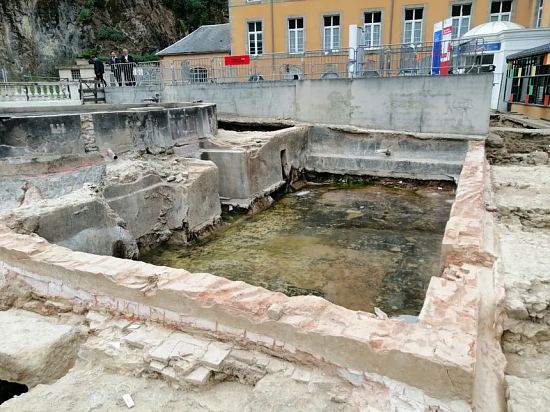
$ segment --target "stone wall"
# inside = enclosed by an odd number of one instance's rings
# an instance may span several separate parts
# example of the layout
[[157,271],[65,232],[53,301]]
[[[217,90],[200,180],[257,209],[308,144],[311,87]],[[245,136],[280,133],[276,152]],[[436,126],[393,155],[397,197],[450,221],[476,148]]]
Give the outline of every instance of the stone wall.
[[273,132],[263,133],[251,133],[245,137],[239,134],[223,131],[216,138],[206,140],[202,155],[203,159],[212,161],[218,166],[220,179],[220,197],[230,199],[232,203],[247,208],[254,200],[270,193],[285,184],[289,177],[292,169],[301,170],[303,168],[308,136],[310,128],[306,126],[298,126]]
[[436,180],[458,180],[468,147],[468,142],[472,137],[455,135],[447,136],[424,133],[408,133],[359,129],[352,127],[321,127],[315,126],[309,133],[305,166],[307,170],[323,173],[361,175]]
[[7,228],[0,228],[0,287],[20,281],[32,287],[36,294],[61,299],[75,307],[87,307],[156,321],[182,329],[193,328],[228,339],[255,345],[265,351],[320,364],[330,363],[346,368],[346,373],[360,385],[365,381],[364,372],[374,372],[402,381],[443,399],[461,399],[481,405],[488,400],[481,395],[491,371],[498,375],[498,364],[492,369],[484,366],[481,354],[488,347],[490,340],[484,329],[486,322],[496,322],[486,308],[493,303],[494,287],[491,255],[487,248],[488,231],[478,230],[483,221],[485,164],[483,142],[471,142],[458,185],[457,204],[453,209],[444,242],[443,276],[432,280],[428,289],[424,306],[416,324],[362,312],[352,311],[313,296],[292,297],[208,274],[192,274],[187,271],[70,251],[60,246],[47,243],[37,236],[18,234]]
[[[163,85],[159,92],[163,102],[200,101],[215,103],[220,113],[246,117],[288,119],[313,123],[351,125],[366,128],[423,132],[484,135],[488,133],[490,104],[493,77],[492,73],[480,75],[443,76],[310,80],[279,82],[251,82],[207,84]],[[122,88],[107,89],[107,101],[115,103],[140,102],[144,95],[152,95],[153,91],[127,91]]]
[[160,153],[176,146],[182,154],[195,155],[199,149],[199,140],[215,135],[217,131],[217,122],[215,106],[207,104],[188,105],[184,103],[172,105],[126,105],[95,107],[91,109],[86,107],[75,108],[65,108],[64,113],[59,107],[46,114],[31,110],[13,110],[4,113],[5,117],[0,125],[0,145],[3,149],[0,154],[11,155],[18,150],[24,155],[67,154],[81,154],[109,149],[116,153],[135,151],[154,153]]
[[90,154],[82,156],[69,155],[55,156],[44,156],[29,162],[26,158],[12,158],[4,160],[0,158],[0,185],[2,189],[0,193],[0,213],[11,210],[16,207],[43,199],[54,199],[80,189],[85,183],[98,184],[105,178],[105,167],[102,157],[98,154]]
[[213,163],[174,156],[143,156],[139,158],[121,158],[109,161],[97,154],[81,156],[50,156],[31,163],[19,158],[0,161],[0,181],[4,190],[0,191],[0,220],[19,233],[36,233],[51,242],[79,251],[103,255],[131,258],[137,258],[138,251],[143,252],[149,248],[176,235],[180,240],[185,241],[218,222],[222,213],[218,193],[218,170]]

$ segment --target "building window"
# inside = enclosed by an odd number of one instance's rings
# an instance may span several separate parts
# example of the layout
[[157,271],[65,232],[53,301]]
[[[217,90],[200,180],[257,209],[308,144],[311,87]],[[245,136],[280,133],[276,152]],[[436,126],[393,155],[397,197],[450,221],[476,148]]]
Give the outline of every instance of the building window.
[[256,22],[248,22],[248,37],[249,55],[263,55],[263,39],[262,24],[261,20]]
[[71,74],[72,80],[80,80],[81,78],[81,74],[80,69],[71,69]]
[[324,49],[328,51],[340,49],[340,43],[341,39],[340,32],[340,15],[334,15],[332,16],[324,16]]
[[374,12],[366,12],[364,15],[364,24],[365,46],[367,48],[375,48],[380,46],[382,13],[379,11]]
[[190,69],[191,79],[192,83],[203,83],[207,82],[208,76],[208,71],[206,68],[200,67],[195,67]]
[[540,28],[542,25],[542,20],[544,4],[544,0],[538,0],[537,9],[537,11],[535,25],[536,28]]
[[458,38],[462,37],[465,33],[469,31],[470,27],[471,11],[471,4],[458,4],[452,6],[452,22],[453,26],[452,31],[452,38]]
[[490,22],[501,21],[511,21],[512,0],[506,0],[504,1],[492,1],[491,8]]
[[404,36],[404,43],[411,44],[420,43],[422,40],[423,9],[423,8],[415,8],[411,9],[405,9]]
[[293,54],[302,53],[304,52],[304,18],[294,18],[288,20],[288,29],[289,53]]

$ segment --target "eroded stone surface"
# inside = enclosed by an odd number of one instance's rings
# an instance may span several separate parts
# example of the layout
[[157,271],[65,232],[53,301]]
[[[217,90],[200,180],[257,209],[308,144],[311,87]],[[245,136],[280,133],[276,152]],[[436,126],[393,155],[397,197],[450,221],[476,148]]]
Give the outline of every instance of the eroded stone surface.
[[508,375],[506,378],[507,387],[508,409],[509,412],[519,412],[540,411],[547,410],[550,404],[550,379],[538,380],[531,380]]
[[495,202],[501,218],[517,217],[522,223],[527,226],[539,228],[550,228],[550,178],[550,166],[545,166],[527,167],[507,165],[507,166],[492,166],[493,184],[495,192]]
[[0,347],[0,379],[24,384],[31,387],[41,383],[49,383],[65,374],[75,361],[78,345],[78,333],[72,326],[56,324],[49,319],[36,314],[20,310],[0,311],[0,328],[1,332]]
[[[256,287],[206,274],[191,274],[183,270],[156,267],[139,262],[122,262],[116,259],[76,253],[67,254],[66,250],[33,237],[15,234],[5,229],[0,231],[0,256],[3,261],[3,276],[12,282],[18,279],[32,285],[34,293],[62,297],[75,306],[107,310],[187,328],[192,327],[267,348],[283,355],[306,359],[319,364],[327,362],[344,366],[354,370],[375,372],[416,385],[431,394],[469,400],[472,396],[475,371],[477,322],[476,301],[477,277],[481,274],[474,266],[487,261],[484,254],[484,232],[479,223],[469,226],[475,219],[483,219],[483,185],[484,167],[483,144],[473,142],[466,159],[458,191],[459,204],[454,209],[456,236],[447,236],[450,255],[454,256],[466,251],[457,266],[470,262],[472,267],[466,270],[470,275],[458,280],[451,276],[432,282],[427,294],[427,306],[418,323],[406,323],[399,320],[380,320],[373,315],[344,309],[319,298],[309,296],[291,298]],[[268,310],[274,303],[282,308],[282,317],[276,322],[268,316]],[[44,272],[45,267],[56,269]]]
[[[423,412],[434,408],[443,412],[461,412],[470,410],[465,402],[437,400],[428,396],[421,390],[378,375],[364,375],[358,371],[347,371],[359,379],[354,385],[341,376],[345,371],[300,364],[242,347],[232,347],[229,355],[223,359],[215,370],[205,366],[201,357],[191,354],[170,352],[164,359],[167,363],[152,359],[152,351],[163,351],[179,342],[202,344],[207,348],[231,348],[228,344],[210,338],[162,328],[157,325],[125,321],[97,313],[89,315],[59,314],[48,319],[54,323],[57,316],[83,330],[92,323],[97,323],[97,329],[82,342],[76,366],[67,375],[48,385],[39,385],[23,396],[11,400],[0,406],[0,410],[21,411],[127,410],[121,396],[128,393],[135,402],[135,410],[168,410],[243,411],[254,412],[260,410],[285,411],[355,411],[359,410],[378,411],[393,410]],[[152,346],[150,339],[139,348],[126,339],[140,329],[144,331],[154,330],[157,338]],[[46,305],[37,301],[33,308],[40,311],[46,310]],[[96,322],[103,315],[104,321]]]
[[[99,334],[85,345],[83,359],[120,371],[145,373],[179,385],[200,366],[212,371],[212,382],[228,376],[259,388],[278,374],[284,377],[287,402],[311,398],[304,391],[329,385],[318,369],[339,367],[348,373],[330,374],[345,383],[336,391],[312,397],[311,405],[335,409],[349,400],[356,407],[384,410],[391,406],[394,391],[386,383],[373,380],[366,372],[379,374],[417,386],[422,393],[474,402],[476,378],[482,369],[476,361],[487,347],[479,344],[478,335],[480,310],[495,301],[494,297],[480,292],[492,289],[491,255],[488,251],[484,203],[484,180],[486,172],[482,142],[470,143],[446,236],[444,266],[444,277],[433,280],[428,291],[425,309],[415,324],[395,319],[379,319],[371,314],[347,310],[315,297],[288,297],[260,288],[202,273],[196,273],[75,252],[48,243],[36,236],[15,233],[4,227],[0,228],[0,286],[23,284],[44,300],[60,300],[73,311],[93,310],[130,317],[134,321],[146,320],[179,329],[199,331],[240,345],[264,350],[284,360],[270,359],[255,353],[251,358],[238,355],[239,347],[205,362],[203,357],[212,343],[201,353],[200,346],[174,337],[171,332],[150,343],[137,333],[143,326],[130,331],[131,324],[105,330],[101,321],[88,325]],[[140,171],[127,171],[122,161],[116,170],[112,168],[113,184],[108,200],[123,198],[125,185],[142,185],[144,190],[159,184],[185,183],[186,175],[168,174],[152,180]],[[437,404],[454,405],[452,401],[436,402],[431,399],[425,401],[396,403],[404,410],[424,410]],[[375,392],[376,396],[369,398],[363,391]],[[281,309],[275,313],[270,310],[275,304]],[[288,360],[298,363],[287,367]]]
[[550,205],[550,169],[547,164],[549,130],[511,129],[500,128],[496,131],[502,137],[501,147],[492,151],[492,161],[500,164],[492,167],[492,185],[495,195],[491,207],[498,219],[497,234],[501,255],[498,268],[502,276],[506,292],[504,303],[507,318],[503,324],[504,332],[502,342],[507,361],[506,374],[506,396],[509,411],[532,411],[545,410],[550,407],[549,389],[550,363],[550,275],[548,269],[550,262]]

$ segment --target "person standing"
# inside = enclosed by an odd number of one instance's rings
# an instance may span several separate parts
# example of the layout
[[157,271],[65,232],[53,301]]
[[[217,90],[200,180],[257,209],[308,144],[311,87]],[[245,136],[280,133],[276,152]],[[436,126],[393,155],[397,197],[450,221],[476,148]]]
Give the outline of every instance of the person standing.
[[100,83],[104,86],[106,86],[106,82],[104,79],[104,74],[105,70],[103,62],[96,56],[92,56],[91,62],[92,62],[94,66],[95,80]]
[[120,64],[120,61],[115,51],[111,51],[110,56],[107,63],[109,64],[111,68],[111,72],[113,73],[117,83],[120,88],[122,85],[122,76]]
[[133,71],[135,65],[135,61],[133,57],[129,53],[128,49],[124,48],[123,51],[123,55],[120,60],[123,66],[123,71],[127,86],[135,86],[136,83]]

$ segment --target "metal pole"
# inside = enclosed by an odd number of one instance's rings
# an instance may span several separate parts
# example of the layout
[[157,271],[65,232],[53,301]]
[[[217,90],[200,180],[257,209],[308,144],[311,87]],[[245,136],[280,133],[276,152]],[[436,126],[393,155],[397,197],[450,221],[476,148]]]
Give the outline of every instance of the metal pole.
[[390,9],[390,23],[389,27],[390,31],[389,44],[392,45],[393,43],[392,39],[393,37],[393,28],[394,10],[394,0],[391,0]]
[[271,44],[272,66],[272,80],[275,80],[275,52],[274,31],[274,0],[270,0],[271,24]]

